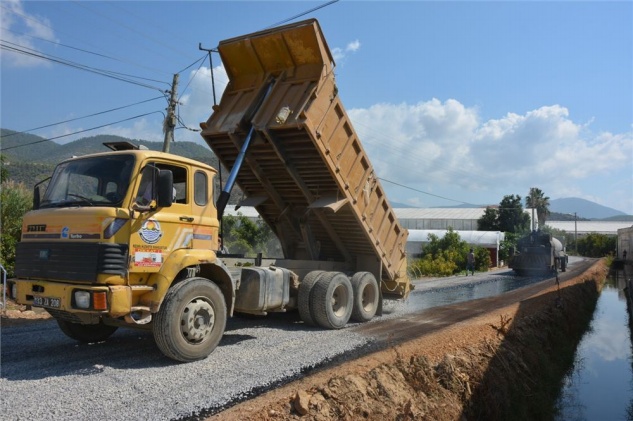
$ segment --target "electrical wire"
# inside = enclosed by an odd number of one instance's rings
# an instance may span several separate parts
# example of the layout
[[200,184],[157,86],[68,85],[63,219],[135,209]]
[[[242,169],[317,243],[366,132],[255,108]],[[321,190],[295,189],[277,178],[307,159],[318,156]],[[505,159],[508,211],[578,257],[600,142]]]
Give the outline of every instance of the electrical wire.
[[40,140],[33,142],[8,147],[4,147],[3,150],[8,150],[26,146],[28,146],[65,137],[77,134],[83,133],[116,124],[128,121],[147,116],[152,114],[159,113],[165,115],[162,111],[155,111],[139,115],[121,120],[109,123],[91,128],[78,131],[58,136]]
[[340,0],[333,0],[318,6],[294,16],[283,20],[265,28],[263,29],[269,29],[283,24],[298,18],[315,11],[328,6],[335,3],[339,1]]
[[458,203],[475,206],[479,206],[467,202],[461,201],[434,194],[407,186],[384,178],[378,177],[379,180],[411,190],[420,193],[438,198]]
[[[109,55],[97,53],[93,51],[84,50],[79,48],[60,43],[50,40],[19,32],[5,27],[4,29],[12,32],[18,34],[64,47],[81,51],[124,63],[129,64],[155,72],[160,73],[166,73],[164,71],[149,67],[143,65],[132,61],[120,59]],[[43,21],[41,21],[23,13],[11,9],[5,6],[0,1],[0,7],[13,14],[33,23],[50,29],[55,32],[67,35],[69,37],[77,40],[96,49],[102,46],[96,46],[86,41],[85,38],[79,39],[71,34],[57,28],[55,28]],[[54,2],[48,2],[47,5],[54,5],[59,4]]]
[[133,78],[161,83],[169,85],[167,82],[151,79],[141,77],[92,67],[84,65],[50,55],[5,40],[1,40],[0,48],[6,50],[46,60],[74,68],[114,79],[150,89],[157,90],[161,93],[165,91],[157,87],[132,80],[126,78]]
[[[152,42],[161,47],[162,50],[167,49],[188,58],[191,57],[183,52],[183,51],[168,45],[162,40],[158,39],[131,26],[121,22],[116,19],[109,16],[94,8],[87,6],[87,4],[97,4],[83,1],[72,0],[71,3],[81,7],[96,15],[108,20],[113,23]],[[166,57],[168,59],[172,61],[173,57],[164,56],[163,53],[155,52],[162,56]]]
[[14,135],[26,133],[53,126],[92,117],[127,108],[159,99],[164,99],[164,96],[157,97],[127,105],[91,114],[84,116],[66,120],[38,127],[16,132],[11,133],[0,137],[3,139]]
[[199,62],[204,60],[207,56],[206,53],[205,55],[198,59],[194,62],[188,66],[181,70],[176,73],[180,74],[182,73],[186,70],[192,67]]

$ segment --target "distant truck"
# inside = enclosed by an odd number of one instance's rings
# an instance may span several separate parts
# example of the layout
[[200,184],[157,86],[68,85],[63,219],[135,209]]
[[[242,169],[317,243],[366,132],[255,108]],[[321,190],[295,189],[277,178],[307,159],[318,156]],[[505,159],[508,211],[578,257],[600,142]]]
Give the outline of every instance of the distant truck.
[[[41,198],[40,185],[35,187],[34,210],[25,215],[21,241],[17,246],[15,278],[9,288],[18,303],[47,309],[67,336],[82,342],[104,341],[120,326],[152,330],[158,348],[168,357],[182,362],[206,358],[222,340],[227,318],[237,312],[263,315],[297,309],[304,323],[330,329],[342,328],[350,321],[365,322],[381,314],[383,299],[405,299],[412,288],[407,273],[405,249],[408,232],[401,227],[341,103],[334,79],[334,62],[316,19],[223,41],[218,48],[231,82],[207,122],[201,124],[202,136],[226,168],[232,168],[222,192],[212,189],[218,172],[208,165],[175,155],[139,149],[129,144],[109,144],[113,151],[68,159],[57,166]],[[238,270],[228,266],[217,253],[220,222],[233,185],[237,184],[280,240],[285,258]]]
[[534,231],[519,240],[517,246],[516,250],[509,260],[509,267],[515,271],[518,275],[523,276],[561,271],[565,272],[567,267],[568,257],[561,242],[550,234],[539,231]]

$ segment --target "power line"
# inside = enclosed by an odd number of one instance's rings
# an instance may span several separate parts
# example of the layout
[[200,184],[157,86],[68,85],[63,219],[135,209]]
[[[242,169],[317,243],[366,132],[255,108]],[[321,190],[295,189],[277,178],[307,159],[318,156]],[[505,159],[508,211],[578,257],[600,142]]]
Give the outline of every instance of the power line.
[[205,55],[198,59],[188,66],[181,70],[176,73],[182,73],[186,70],[192,67],[199,62],[203,61],[207,56],[206,53]]
[[164,99],[164,96],[157,97],[124,106],[118,107],[100,112],[95,113],[84,116],[66,120],[38,127],[16,132],[11,133],[7,135],[1,136],[2,139],[15,135],[20,134],[27,133],[41,129],[51,127],[57,125],[79,120],[86,118],[92,117],[127,108],[159,99]]
[[[46,42],[55,45],[92,55],[99,57],[104,58],[126,64],[129,64],[155,72],[169,74],[167,72],[146,66],[140,64],[135,62],[126,60],[111,56],[106,54],[88,50],[70,45],[58,42],[35,36],[14,30],[9,28],[4,29],[8,31],[23,37],[28,37],[40,41]],[[26,18],[30,18],[27,16],[21,15]]]
[[[1,4],[0,3],[0,7],[15,15],[19,16],[26,20],[30,21],[36,24],[50,29],[53,31],[65,34],[74,39],[78,39],[76,37],[68,33],[58,29],[54,28],[43,21],[41,21],[30,16],[11,9]],[[124,63],[131,64],[135,66],[143,68],[156,72],[162,73],[166,73],[166,72],[148,67],[141,64],[130,61],[115,58],[111,56],[101,55]],[[63,44],[26,34],[25,35],[33,38],[38,39],[70,48],[74,48],[76,47],[67,46]],[[90,43],[85,41],[83,37],[80,41],[95,48],[100,48]],[[52,2],[48,2],[47,5],[56,5],[59,3]],[[17,31],[11,31],[18,34]],[[62,11],[62,13],[68,13],[63,11]],[[98,54],[97,52],[92,54]]]
[[163,90],[157,87],[126,78],[134,78],[144,80],[152,81],[169,85],[167,82],[160,81],[141,77],[92,67],[84,65],[50,55],[38,51],[27,47],[4,40],[0,40],[3,43],[9,44],[11,45],[0,44],[0,48],[10,51],[50,61],[81,70],[129,83],[139,86],[163,92]]
[[[186,57],[190,57],[182,51],[166,44],[163,40],[157,39],[153,37],[146,33],[142,32],[131,26],[123,23],[99,11],[94,8],[87,6],[87,2],[82,2],[73,0],[72,3],[85,9],[99,16],[112,22],[117,25],[150,41],[158,45],[163,49],[168,49],[178,54]],[[157,54],[164,56],[161,52]],[[165,58],[172,59],[170,56]]]
[[315,11],[328,6],[339,1],[340,0],[333,0],[318,6],[294,16],[283,20],[265,28],[263,29],[267,29],[275,27],[283,24],[298,18]]
[[161,111],[155,111],[143,114],[117,121],[98,126],[88,129],[81,130],[75,132],[37,141],[3,148],[4,151],[8,150],[40,143],[57,139],[90,131],[116,124],[147,116],[152,114],[159,113],[163,115],[165,114]]
[[449,198],[434,194],[424,191],[407,186],[396,182],[379,177],[377,178],[380,180],[389,183],[420,193],[438,198],[458,203],[470,205],[474,206],[478,206],[471,203],[466,202]]

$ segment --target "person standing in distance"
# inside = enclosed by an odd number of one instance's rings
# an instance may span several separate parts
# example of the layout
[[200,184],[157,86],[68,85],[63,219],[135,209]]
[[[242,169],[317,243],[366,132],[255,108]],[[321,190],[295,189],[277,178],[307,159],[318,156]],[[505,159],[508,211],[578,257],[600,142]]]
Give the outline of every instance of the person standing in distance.
[[467,256],[467,257],[466,277],[468,275],[469,270],[474,277],[474,270],[475,258],[473,248],[470,248],[470,250]]

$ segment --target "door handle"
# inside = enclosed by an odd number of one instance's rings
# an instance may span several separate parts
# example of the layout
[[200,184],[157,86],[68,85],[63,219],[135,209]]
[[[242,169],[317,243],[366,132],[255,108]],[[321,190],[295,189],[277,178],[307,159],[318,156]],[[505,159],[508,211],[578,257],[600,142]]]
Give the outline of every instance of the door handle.
[[179,219],[184,222],[193,222],[194,218],[192,217],[184,216],[180,216],[180,218]]

